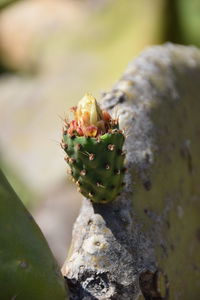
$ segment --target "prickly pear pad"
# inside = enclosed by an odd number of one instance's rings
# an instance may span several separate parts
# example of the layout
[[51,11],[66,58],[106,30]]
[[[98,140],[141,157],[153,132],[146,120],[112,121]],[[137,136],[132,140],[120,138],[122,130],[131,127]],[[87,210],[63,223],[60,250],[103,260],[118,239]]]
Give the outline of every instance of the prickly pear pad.
[[[66,130],[63,131],[63,139],[61,144],[68,156],[65,159],[70,167],[70,173],[79,190],[84,196],[97,203],[106,203],[115,199],[122,189],[124,173],[125,172],[124,163],[125,154],[122,149],[125,137],[123,133],[118,126],[118,121],[111,118],[108,113],[103,112],[99,119],[97,119],[95,124],[89,123],[87,118],[84,117],[87,123],[83,124],[79,119],[75,121],[74,120],[69,123],[66,122]],[[98,112],[100,116],[102,112],[98,106]],[[91,117],[89,110],[88,118]],[[102,118],[106,114],[106,119]],[[91,111],[94,112],[94,106]],[[97,127],[99,123],[101,127]]]
[[65,150],[68,155],[66,159],[71,169],[71,174],[75,181],[80,192],[86,197],[95,202],[108,202],[114,200],[120,191],[123,183],[123,179],[125,170],[123,166],[124,164],[124,153],[121,149],[124,141],[124,137],[122,133],[117,132],[110,134],[105,134],[98,139],[89,137],[71,137],[68,135],[64,135],[63,138],[65,145]]

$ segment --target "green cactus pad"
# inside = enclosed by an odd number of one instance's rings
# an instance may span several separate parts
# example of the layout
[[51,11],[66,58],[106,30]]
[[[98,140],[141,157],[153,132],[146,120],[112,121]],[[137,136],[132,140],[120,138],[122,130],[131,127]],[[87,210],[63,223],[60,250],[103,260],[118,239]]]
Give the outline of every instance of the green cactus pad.
[[63,136],[63,142],[62,147],[68,155],[66,159],[70,167],[70,172],[78,187],[78,189],[84,196],[97,203],[106,203],[115,199],[120,192],[123,185],[123,179],[125,171],[124,164],[124,160],[125,154],[122,148],[124,141],[124,134],[119,130],[114,128],[110,133],[106,133],[97,137],[71,136],[65,132]]
[[10,185],[0,170],[0,299],[5,300],[13,299],[20,300],[61,300],[68,299],[64,281],[47,243],[39,228],[31,216],[15,193]]

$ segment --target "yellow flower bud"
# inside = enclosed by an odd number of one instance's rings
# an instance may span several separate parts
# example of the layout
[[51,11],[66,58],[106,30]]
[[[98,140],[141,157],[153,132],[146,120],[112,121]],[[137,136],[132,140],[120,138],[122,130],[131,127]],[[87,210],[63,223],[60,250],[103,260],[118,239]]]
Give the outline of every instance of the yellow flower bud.
[[93,125],[98,127],[98,123],[101,119],[102,121],[102,112],[95,98],[91,95],[87,93],[79,102],[75,114],[76,120],[80,122],[82,126],[88,126]]

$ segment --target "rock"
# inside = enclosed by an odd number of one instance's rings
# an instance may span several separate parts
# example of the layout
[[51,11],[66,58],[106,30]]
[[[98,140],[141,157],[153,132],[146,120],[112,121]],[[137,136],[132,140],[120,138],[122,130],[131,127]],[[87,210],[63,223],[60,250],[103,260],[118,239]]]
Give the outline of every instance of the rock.
[[74,226],[72,242],[68,257],[62,269],[63,273],[67,278],[73,299],[136,299],[142,292],[144,299],[198,299],[200,292],[200,247],[199,236],[200,224],[199,220],[200,204],[200,161],[199,157],[200,147],[200,120],[199,116],[200,106],[200,52],[197,48],[168,44],[149,48],[131,63],[126,71],[110,92],[103,97],[104,108],[109,109],[111,113],[117,110],[121,126],[128,133],[125,147],[127,151],[127,167],[126,186],[122,194],[113,202],[109,204],[93,204],[85,199],[79,216]]

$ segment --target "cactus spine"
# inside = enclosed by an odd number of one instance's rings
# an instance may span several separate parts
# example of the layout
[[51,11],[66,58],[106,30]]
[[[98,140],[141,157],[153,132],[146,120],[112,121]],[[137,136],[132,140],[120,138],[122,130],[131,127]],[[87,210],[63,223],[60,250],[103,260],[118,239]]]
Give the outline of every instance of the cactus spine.
[[123,133],[119,128],[118,120],[113,118],[106,112],[101,110],[96,101],[95,98],[88,94],[86,94],[76,107],[72,108],[75,119],[70,122],[65,121],[65,128],[63,132],[63,139],[61,145],[67,154],[65,159],[70,168],[70,173],[79,190],[84,196],[97,203],[106,203],[115,199],[120,192],[123,185],[123,179],[125,170],[124,165],[125,152],[122,149],[125,137]]

